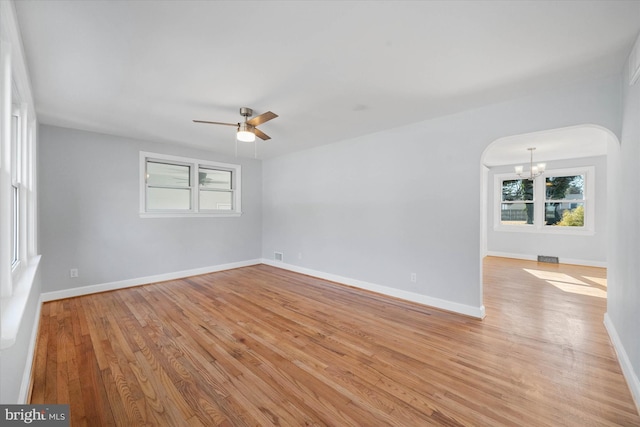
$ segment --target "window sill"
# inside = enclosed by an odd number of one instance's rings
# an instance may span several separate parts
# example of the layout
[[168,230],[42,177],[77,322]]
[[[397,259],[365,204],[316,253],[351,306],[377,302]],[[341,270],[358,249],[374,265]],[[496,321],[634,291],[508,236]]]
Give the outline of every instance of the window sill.
[[0,350],[5,349],[11,346],[15,343],[19,329],[27,304],[41,257],[40,255],[32,258],[22,273],[14,288],[13,295],[0,300],[1,322],[1,329]]
[[196,213],[192,212],[186,213],[174,212],[152,213],[144,213],[142,212],[139,214],[140,218],[188,218],[211,217],[240,217],[242,214],[242,212],[216,213]]
[[568,227],[549,227],[539,228],[533,225],[523,225],[521,226],[495,226],[493,231],[500,232],[529,233],[545,234],[552,235],[563,235],[586,236],[591,236],[595,235],[595,231],[591,229]]

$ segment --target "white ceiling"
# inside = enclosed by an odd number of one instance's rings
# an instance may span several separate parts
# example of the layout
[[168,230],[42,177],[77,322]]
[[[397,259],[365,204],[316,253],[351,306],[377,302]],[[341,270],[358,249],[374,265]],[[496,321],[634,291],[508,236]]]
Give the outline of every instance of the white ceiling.
[[611,132],[595,125],[579,125],[558,129],[552,129],[526,134],[503,137],[493,142],[483,153],[482,163],[488,167],[529,163],[531,154],[527,149],[534,148],[533,155],[533,163],[546,162],[561,159],[568,159],[606,155],[611,141],[616,139]]
[[[634,1],[251,1],[15,1],[33,87],[39,122],[149,140],[187,144],[222,152],[234,153],[234,128],[192,123],[192,119],[232,122],[240,121],[239,107],[252,107],[258,114],[270,110],[281,116],[259,127],[273,139],[258,144],[258,157],[265,158],[337,141],[564,85],[574,81],[619,73],[640,28],[640,2]],[[239,146],[239,155],[254,156],[253,144]]]

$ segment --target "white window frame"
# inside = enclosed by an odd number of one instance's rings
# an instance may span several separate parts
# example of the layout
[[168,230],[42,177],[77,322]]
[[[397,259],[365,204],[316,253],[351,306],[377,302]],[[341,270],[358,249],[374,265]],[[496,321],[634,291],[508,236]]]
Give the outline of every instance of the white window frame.
[[[0,350],[12,346],[16,341],[22,319],[31,295],[41,257],[38,253],[37,230],[37,123],[33,99],[19,34],[15,13],[12,2],[0,2],[0,86],[0,306]],[[17,188],[18,194],[17,218],[14,219],[13,195]],[[18,252],[15,258],[13,248],[14,236],[17,236]],[[20,120],[14,122],[16,115]]]
[[[241,204],[241,166],[239,165],[170,155],[140,151],[140,218],[193,217],[236,217],[242,215]],[[147,209],[147,165],[149,161],[190,167],[190,210],[153,210]],[[199,204],[200,191],[199,178],[199,171],[200,167],[210,169],[228,171],[232,173],[232,210],[212,210],[200,209]]]
[[[11,145],[10,149],[11,153],[11,214],[11,268],[14,275],[20,266],[21,262],[24,258],[20,252],[25,242],[23,238],[21,228],[23,222],[22,217],[23,210],[21,205],[22,193],[21,185],[22,177],[22,159],[24,156],[24,142],[26,135],[23,131],[22,126],[23,120],[20,107],[15,104],[12,109],[11,122]],[[17,99],[16,94],[13,99]]]
[[[503,224],[501,220],[502,194],[502,182],[506,180],[518,180],[523,179],[514,173],[494,174],[494,231],[576,235],[595,235],[595,169],[592,165],[582,167],[546,170],[541,176],[535,178],[533,199],[534,211],[534,224]],[[584,199],[579,200],[584,203],[585,215],[585,222],[583,227],[561,226],[549,226],[545,225],[546,192],[545,187],[547,177],[569,176],[584,175]]]

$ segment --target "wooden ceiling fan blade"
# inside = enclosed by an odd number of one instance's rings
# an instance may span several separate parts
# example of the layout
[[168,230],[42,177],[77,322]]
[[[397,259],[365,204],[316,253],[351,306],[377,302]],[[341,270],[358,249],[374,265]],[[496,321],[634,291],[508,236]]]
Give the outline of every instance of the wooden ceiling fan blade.
[[270,137],[258,129],[256,128],[253,129],[256,136],[263,140],[267,140],[271,139]]
[[258,126],[268,121],[278,117],[278,115],[270,111],[268,111],[251,119],[247,121],[247,123],[253,126]]
[[238,127],[239,125],[239,123],[231,123],[219,122],[209,121],[197,120],[193,120],[193,122],[198,123],[212,124],[221,125],[231,126]]

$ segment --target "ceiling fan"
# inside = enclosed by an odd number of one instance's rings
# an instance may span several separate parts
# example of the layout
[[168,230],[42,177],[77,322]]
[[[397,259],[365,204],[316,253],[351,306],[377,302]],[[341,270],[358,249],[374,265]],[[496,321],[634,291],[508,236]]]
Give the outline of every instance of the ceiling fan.
[[254,114],[252,108],[242,107],[239,114],[245,118],[244,122],[234,123],[217,122],[211,121],[193,120],[193,122],[198,123],[213,124],[220,125],[233,126],[237,128],[237,140],[244,142],[251,142],[255,141],[256,136],[263,140],[267,140],[272,139],[267,135],[258,129],[256,127],[268,121],[278,117],[275,113],[268,111],[249,120],[248,118]]

